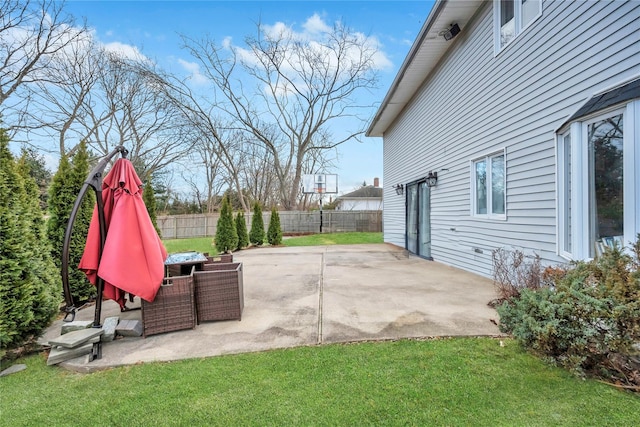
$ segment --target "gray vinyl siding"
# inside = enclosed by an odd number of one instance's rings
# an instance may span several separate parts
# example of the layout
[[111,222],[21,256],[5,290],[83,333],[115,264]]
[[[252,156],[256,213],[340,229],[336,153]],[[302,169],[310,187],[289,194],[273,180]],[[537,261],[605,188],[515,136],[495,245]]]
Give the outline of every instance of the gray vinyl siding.
[[[492,274],[491,251],[499,247],[517,247],[529,254],[536,253],[547,263],[564,262],[556,253],[556,183],[555,132],[592,94],[640,73],[640,2],[604,1],[544,1],[542,15],[498,54],[494,53],[492,2],[488,2],[456,39],[450,51],[416,94],[413,100],[384,135],[384,240],[405,247],[405,196],[397,196],[392,185],[413,181],[424,176],[431,170],[438,171],[439,182],[431,197],[432,255],[435,260],[488,276]],[[471,215],[471,160],[506,149],[506,220],[483,219]]]

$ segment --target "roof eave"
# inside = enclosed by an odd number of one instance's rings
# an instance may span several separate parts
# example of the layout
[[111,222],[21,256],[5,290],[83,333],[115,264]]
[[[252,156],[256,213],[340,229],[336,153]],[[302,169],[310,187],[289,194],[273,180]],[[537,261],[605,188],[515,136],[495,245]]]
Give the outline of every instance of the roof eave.
[[454,45],[454,41],[445,41],[441,33],[455,23],[459,25],[462,32],[475,13],[483,5],[483,0],[459,0],[455,1],[437,0],[397,74],[381,105],[378,109],[365,134],[369,137],[381,137],[404,109],[415,93],[435,68],[449,49]]

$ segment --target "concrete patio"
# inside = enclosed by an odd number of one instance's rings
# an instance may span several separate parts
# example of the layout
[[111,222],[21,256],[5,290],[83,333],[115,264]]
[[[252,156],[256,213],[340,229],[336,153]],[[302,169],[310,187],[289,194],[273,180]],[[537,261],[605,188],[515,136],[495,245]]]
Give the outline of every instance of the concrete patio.
[[[486,304],[496,296],[491,280],[454,268],[408,255],[402,248],[387,244],[248,249],[234,254],[234,261],[244,262],[244,309],[241,321],[204,322],[194,329],[137,338],[127,337],[102,344],[102,358],[88,363],[86,356],[61,363],[66,368],[83,372],[143,362],[164,361],[310,345],[368,340],[382,340],[417,337],[500,335],[499,330],[492,320],[497,320],[497,313]],[[121,313],[116,303],[105,300],[101,317],[118,316],[122,319],[141,319],[140,310]],[[39,340],[45,342],[60,335],[61,320],[57,320]],[[75,320],[93,320],[94,306],[79,311]],[[132,309],[140,304],[138,298],[126,305]]]

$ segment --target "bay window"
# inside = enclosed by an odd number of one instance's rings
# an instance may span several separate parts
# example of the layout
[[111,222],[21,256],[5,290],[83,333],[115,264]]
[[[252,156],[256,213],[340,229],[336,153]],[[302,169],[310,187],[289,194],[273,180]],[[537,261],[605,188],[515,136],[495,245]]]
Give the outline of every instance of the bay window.
[[593,257],[599,254],[607,246],[611,246],[615,243],[622,245],[624,233],[623,168],[623,113],[610,116],[586,123],[586,140],[589,159],[589,169],[588,173],[589,185],[589,191],[590,256]]
[[558,133],[556,150],[557,170],[558,254],[568,259],[580,260],[597,257],[607,248],[615,245],[628,248],[640,232],[640,175],[638,166],[640,162],[640,119],[640,80],[636,80],[606,92],[595,95],[568,120]]

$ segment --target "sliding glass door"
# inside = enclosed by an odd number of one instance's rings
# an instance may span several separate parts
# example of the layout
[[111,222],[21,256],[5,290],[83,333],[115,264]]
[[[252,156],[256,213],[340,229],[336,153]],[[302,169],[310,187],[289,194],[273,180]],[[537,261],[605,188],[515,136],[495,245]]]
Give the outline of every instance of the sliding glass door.
[[406,204],[407,208],[406,217],[406,247],[408,251],[425,258],[431,259],[431,238],[430,215],[430,190],[425,181],[412,183],[407,185],[407,197]]

